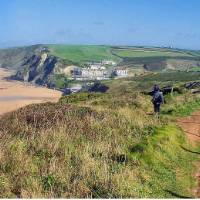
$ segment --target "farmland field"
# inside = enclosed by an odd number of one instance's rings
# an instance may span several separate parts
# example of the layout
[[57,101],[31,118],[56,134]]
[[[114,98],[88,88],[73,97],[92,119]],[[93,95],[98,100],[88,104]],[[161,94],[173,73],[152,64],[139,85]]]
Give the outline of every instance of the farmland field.
[[198,66],[194,67],[193,67],[189,69],[189,71],[198,72],[200,71],[200,67]]
[[135,78],[136,80],[144,82],[151,81],[164,82],[168,81],[183,82],[200,80],[200,73],[198,72],[166,72],[162,73],[157,73],[150,75],[142,77]]
[[186,52],[172,51],[163,51],[159,50],[145,49],[117,49],[112,52],[121,57],[133,58],[144,57],[176,57],[192,57],[194,56]]
[[111,49],[110,47],[106,46],[80,45],[48,45],[48,46],[50,49],[52,54],[56,56],[64,59],[69,60],[76,63],[81,63],[89,61],[100,61],[104,59],[110,60],[119,61],[119,58],[116,56],[112,55],[110,51]]

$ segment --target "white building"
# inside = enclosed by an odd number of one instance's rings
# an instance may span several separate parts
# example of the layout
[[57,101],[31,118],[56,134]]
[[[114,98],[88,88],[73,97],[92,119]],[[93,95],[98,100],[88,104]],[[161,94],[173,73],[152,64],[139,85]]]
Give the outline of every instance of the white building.
[[104,60],[103,61],[99,63],[91,62],[89,63],[88,61],[87,66],[89,67],[81,68],[74,68],[71,72],[72,77],[77,80],[101,80],[108,79],[111,74],[112,71],[107,70],[107,68],[103,65],[110,64],[114,64],[116,63],[112,61],[108,61]]
[[117,63],[111,60],[103,60],[102,63],[104,65],[115,65]]
[[123,77],[127,77],[128,75],[128,70],[124,67],[118,67],[120,68],[116,68],[114,71],[114,73],[116,76]]
[[102,67],[101,64],[91,64],[89,68],[93,70],[97,70],[101,68]]
[[94,79],[101,80],[106,79],[107,73],[107,71],[105,67],[101,67],[97,68],[97,67],[92,66],[88,68],[83,68],[82,71],[82,75],[81,77],[85,79],[89,79],[96,80]]
[[76,85],[74,86],[70,88],[69,88],[71,92],[71,93],[75,93],[81,91],[82,87],[81,85]]

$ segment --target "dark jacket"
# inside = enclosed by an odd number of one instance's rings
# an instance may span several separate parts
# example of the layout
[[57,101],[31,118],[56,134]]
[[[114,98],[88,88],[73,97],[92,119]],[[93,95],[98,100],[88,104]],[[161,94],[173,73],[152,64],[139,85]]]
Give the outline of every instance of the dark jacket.
[[164,99],[163,94],[162,92],[158,90],[159,91],[155,91],[153,95],[152,103],[156,105],[160,105],[160,104],[164,103]]

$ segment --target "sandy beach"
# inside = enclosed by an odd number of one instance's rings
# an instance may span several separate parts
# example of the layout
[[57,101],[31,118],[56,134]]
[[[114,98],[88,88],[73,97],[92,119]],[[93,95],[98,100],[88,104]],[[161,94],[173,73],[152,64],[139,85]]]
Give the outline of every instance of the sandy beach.
[[29,104],[36,103],[48,102],[48,101],[52,102],[56,102],[61,96],[61,92],[42,87],[34,86],[19,81],[9,80],[4,79],[12,74],[16,72],[0,68],[0,115],[4,114],[4,113],[12,111]]

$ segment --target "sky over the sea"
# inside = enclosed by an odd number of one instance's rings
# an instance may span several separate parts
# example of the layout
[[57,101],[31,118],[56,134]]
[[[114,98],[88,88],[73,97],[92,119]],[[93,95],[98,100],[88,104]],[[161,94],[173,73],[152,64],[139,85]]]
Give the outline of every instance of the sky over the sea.
[[18,46],[42,43],[42,44],[53,43],[78,44],[100,44],[123,45],[136,45],[159,46],[171,46],[181,48],[200,49],[200,0],[0,0],[0,47]]

